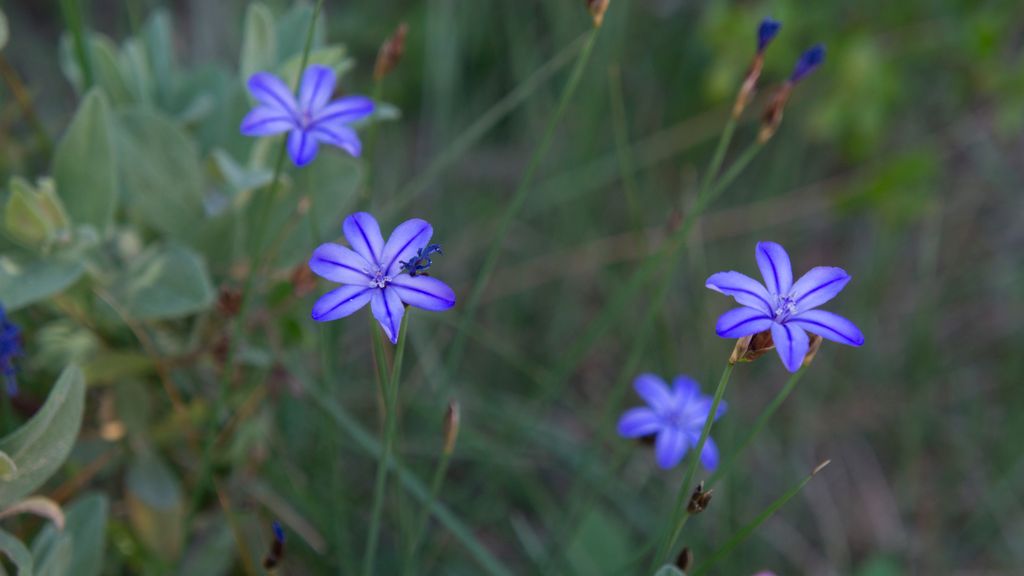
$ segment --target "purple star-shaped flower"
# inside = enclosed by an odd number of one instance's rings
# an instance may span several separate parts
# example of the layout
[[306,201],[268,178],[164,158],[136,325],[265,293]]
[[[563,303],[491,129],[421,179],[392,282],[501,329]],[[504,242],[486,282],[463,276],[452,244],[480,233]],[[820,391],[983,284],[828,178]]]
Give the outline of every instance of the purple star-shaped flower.
[[835,267],[815,267],[794,282],[790,259],[784,248],[775,242],[758,242],[756,249],[756,258],[765,285],[739,272],[731,271],[713,274],[705,283],[708,288],[733,297],[742,307],[725,312],[717,321],[716,333],[723,338],[738,338],[770,330],[776,348],[786,369],[794,373],[800,368],[809,346],[808,331],[829,340],[853,346],[861,346],[864,342],[864,335],[851,321],[833,313],[815,309],[839,294],[851,278],[843,269]]
[[399,224],[385,244],[377,221],[369,213],[361,212],[348,216],[343,222],[343,233],[351,248],[331,243],[323,244],[315,250],[309,263],[311,270],[322,278],[345,285],[323,295],[315,304],[312,311],[312,319],[322,322],[339,319],[350,315],[370,303],[373,314],[392,343],[397,341],[405,306],[409,305],[428,310],[439,311],[451,308],[455,303],[455,295],[452,289],[441,281],[421,273],[411,275],[407,263],[416,259],[428,245],[433,232],[432,226],[424,220],[412,219]]
[[[642,374],[634,380],[634,387],[639,395],[648,403],[648,407],[640,407],[627,410],[619,420],[618,429],[620,435],[627,438],[637,438],[656,434],[655,447],[657,464],[665,469],[673,468],[681,461],[686,453],[698,443],[713,402],[712,398],[700,393],[699,384],[689,377],[682,375],[675,377],[671,390],[662,379],[654,374]],[[705,468],[712,470],[717,466],[719,457],[718,448],[709,436],[705,442],[700,458]],[[723,400],[719,405],[715,418],[719,418],[726,412],[726,404]]]
[[21,343],[20,328],[8,320],[4,308],[0,304],[0,373],[4,380],[8,396],[14,396],[18,394],[18,389],[16,377],[17,369],[14,363],[14,358],[23,354]]
[[249,91],[258,104],[242,121],[241,131],[244,135],[257,137],[289,132],[287,149],[296,166],[304,166],[316,158],[319,142],[334,145],[357,157],[361,154],[361,143],[356,132],[349,124],[369,116],[374,110],[373,100],[360,96],[351,96],[329,101],[335,89],[336,75],[330,67],[319,65],[310,65],[303,74],[297,102],[289,88],[281,79],[267,72],[259,72],[251,76],[248,82]]

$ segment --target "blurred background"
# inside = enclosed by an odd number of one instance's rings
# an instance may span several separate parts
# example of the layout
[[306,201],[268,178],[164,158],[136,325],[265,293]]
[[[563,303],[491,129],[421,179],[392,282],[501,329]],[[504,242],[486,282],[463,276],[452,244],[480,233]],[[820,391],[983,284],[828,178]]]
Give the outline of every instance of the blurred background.
[[[829,309],[855,320],[867,337],[861,349],[826,343],[795,391],[717,489],[712,507],[688,524],[682,539],[701,561],[826,458],[832,463],[711,573],[844,574],[1019,574],[1024,572],[1024,404],[1022,338],[1024,279],[1024,10],[1018,1],[704,2],[681,0],[612,0],[592,58],[532,184],[466,338],[466,355],[454,374],[445,362],[464,312],[414,313],[402,387],[400,460],[426,483],[441,452],[444,407],[454,398],[463,406],[459,443],[439,499],[485,549],[516,574],[644,574],[646,547],[658,537],[685,470],[660,471],[649,448],[617,438],[605,413],[639,403],[623,370],[659,278],[671,277],[671,290],[642,349],[637,371],[692,375],[709,395],[734,344],[714,335],[714,320],[732,303],[703,287],[708,274],[727,269],[755,275],[754,244],[773,239],[789,249],[797,275],[816,265],[841,266],[854,278]],[[311,395],[341,407],[372,438],[380,431],[366,311],[322,329],[307,319],[315,296],[300,272],[314,241],[290,220],[294,196],[275,211],[275,229],[300,230],[281,241],[241,357],[243,375],[228,393],[227,435],[215,454],[217,490],[204,496],[196,515],[184,513],[196,482],[198,454],[184,442],[189,423],[206,422],[217,383],[217,305],[203,329],[194,319],[150,322],[141,329],[167,350],[176,350],[171,332],[212,334],[194,354],[167,352],[171,380],[187,401],[184,411],[173,410],[154,369],[101,371],[114,353],[139,347],[132,330],[111,323],[100,337],[74,322],[65,307],[43,304],[10,315],[25,330],[21,412],[31,415],[67,358],[92,365],[82,433],[69,461],[43,491],[65,502],[89,489],[110,499],[103,573],[255,574],[271,542],[270,521],[278,518],[289,532],[284,573],[355,573],[361,557],[376,461]],[[582,36],[593,27],[582,1],[471,2],[326,1],[321,42],[346,46],[342,93],[377,94],[386,116],[362,132],[366,156],[358,163],[325,151],[324,166],[294,175],[294,187],[327,206],[320,223],[335,238],[344,214],[369,205],[387,231],[410,216],[428,219],[445,251],[431,270],[466,300],[496,226],[555,110]],[[207,209],[230,183],[225,152],[258,176],[261,158],[236,130],[246,106],[243,78],[247,1],[81,0],[85,29],[105,36],[114,61],[132,62],[128,38],[168,30],[174,66],[150,80],[173,78],[178,90],[156,104],[192,141]],[[8,1],[1,4],[10,28],[0,97],[0,181],[49,173],[48,145],[66,129],[81,98],[59,2]],[[600,333],[594,325],[614,294],[689,209],[755,48],[757,23],[768,15],[784,24],[767,54],[760,92],[739,126],[726,166],[756,137],[762,107],[805,48],[820,41],[829,49],[825,64],[797,88],[777,136],[699,220],[683,251]],[[712,433],[726,455],[789,377],[774,355],[736,369],[726,396],[730,409]],[[445,523],[431,521],[418,574],[479,574],[474,556]],[[380,573],[397,573],[397,557],[421,505],[395,480],[385,510]],[[404,59],[377,87],[372,75],[378,47],[404,21],[409,28]],[[246,268],[212,247],[201,249],[219,296],[239,287]],[[457,148],[477,121],[516,90],[529,92],[471,147]],[[312,4],[266,1],[276,27],[301,30]],[[12,73],[23,81],[39,124],[27,117],[12,92]],[[109,97],[115,107],[142,106],[129,85]],[[303,33],[277,43],[281,61],[301,50]],[[161,532],[186,523],[182,542]],[[19,534],[31,534],[38,524],[18,519]],[[316,344],[325,337],[332,345],[322,362]]]

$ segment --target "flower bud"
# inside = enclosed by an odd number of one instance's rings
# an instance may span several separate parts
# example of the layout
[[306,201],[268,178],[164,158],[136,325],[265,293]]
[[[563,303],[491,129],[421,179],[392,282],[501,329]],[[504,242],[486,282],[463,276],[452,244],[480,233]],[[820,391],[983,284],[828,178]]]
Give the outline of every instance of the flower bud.
[[825,47],[821,44],[817,44],[803,53],[795,66],[790,78],[790,82],[795,84],[807,75],[814,71],[824,60],[826,52]]
[[732,365],[740,362],[750,362],[769,352],[774,349],[774,343],[772,339],[770,331],[766,331],[743,337],[738,339],[729,361]]
[[586,0],[587,6],[593,19],[594,25],[595,27],[599,28],[602,24],[604,16],[609,4],[609,0]]
[[759,143],[764,143],[771,139],[778,129],[783,117],[783,112],[786,105],[792,92],[793,86],[793,82],[788,82],[781,86],[776,92],[767,106],[762,117],[762,122],[758,137]]
[[460,419],[460,406],[457,400],[453,400],[449,402],[444,418],[443,425],[444,446],[443,451],[446,456],[451,455],[454,451],[459,431]]
[[408,30],[407,24],[403,22],[398,27],[393,34],[386,39],[379,49],[375,65],[374,74],[374,79],[378,81],[391,72],[400,62],[405,50],[405,43]]
[[684,547],[677,558],[675,563],[677,567],[685,573],[693,566],[694,558],[692,551],[689,547]]
[[739,118],[753,97],[764,63],[764,51],[778,33],[782,23],[766,17],[759,26],[758,33],[757,51],[742,85],[738,93],[732,112],[734,118]]
[[687,508],[687,513],[693,515],[703,512],[709,506],[713,494],[713,490],[703,491],[704,484],[702,480],[697,486],[691,496]]
[[65,240],[69,237],[70,222],[63,205],[56,193],[54,182],[51,178],[40,179],[35,187],[22,178],[12,178],[10,185],[10,194],[5,207],[5,227],[12,237],[24,243],[32,245],[49,245],[59,240]]

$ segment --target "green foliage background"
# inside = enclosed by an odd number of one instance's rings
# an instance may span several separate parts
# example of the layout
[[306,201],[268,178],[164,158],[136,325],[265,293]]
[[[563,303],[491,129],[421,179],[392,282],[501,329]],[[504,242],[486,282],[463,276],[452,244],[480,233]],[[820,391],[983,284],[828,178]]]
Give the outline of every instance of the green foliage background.
[[[379,573],[396,573],[442,445],[440,419],[450,398],[463,405],[459,443],[427,536],[417,573],[476,574],[489,570],[480,549],[514,573],[642,574],[645,547],[657,538],[684,471],[660,472],[648,450],[616,438],[603,418],[641,324],[652,285],[601,335],[593,322],[647,253],[688,210],[752,53],[757,22],[769,14],[785,24],[768,54],[760,95],[737,131],[738,147],[756,138],[759,110],[805,46],[826,43],[827,63],[795,91],[780,132],[701,220],[680,259],[662,264],[672,288],[642,355],[641,371],[691,374],[710,392],[733,345],[713,335],[714,319],[730,304],[702,286],[708,274],[729,268],[754,273],[753,243],[773,239],[789,248],[797,272],[822,264],[843,266],[854,278],[832,309],[856,321],[868,339],[861,350],[826,343],[793,395],[717,490],[712,508],[689,523],[683,539],[700,562],[825,458],[833,463],[715,570],[719,574],[793,573],[871,576],[967,573],[1015,574],[1024,570],[1024,458],[1015,439],[1024,436],[1024,363],[1019,348],[1024,310],[1024,171],[1024,10],[1014,1],[711,2],[613,0],[595,50],[467,334],[468,353],[455,374],[444,363],[463,313],[413,313],[401,392],[401,470],[388,497]],[[580,37],[592,27],[582,2],[326,2],[311,59],[343,71],[342,92],[370,94],[376,49],[402,20],[411,28],[403,61],[378,89],[385,112],[361,129],[367,157],[356,161],[332,149],[303,171],[288,169],[266,230],[255,230],[254,197],[270,183],[278,142],[242,138],[237,128],[249,105],[242,79],[264,68],[295,78],[313,5],[301,2],[83,1],[81,49],[57,3],[6,2],[5,71],[21,77],[33,110],[28,114],[8,81],[0,92],[0,161],[4,233],[0,238],[0,300],[26,332],[21,397],[5,414],[5,433],[23,422],[81,365],[88,388],[82,430],[68,460],[41,490],[67,502],[69,541],[33,519],[4,520],[4,528],[29,543],[36,564],[60,574],[257,574],[275,518],[289,529],[286,573],[354,573],[359,567],[373,483],[379,412],[366,311],[324,327],[307,319],[315,298],[298,272],[319,238],[337,238],[344,214],[369,206],[386,231],[411,216],[428,219],[445,250],[432,269],[466,299],[496,226],[553,112]],[[730,411],[713,432],[724,452],[736,444],[787,378],[775,357],[738,367],[727,395]],[[223,296],[243,288],[256,256],[268,260],[228,388],[220,387],[230,310]],[[507,93],[527,89],[528,98],[466,150],[460,138]],[[226,427],[214,451],[215,491],[201,491],[199,435],[211,421]],[[228,410],[213,413],[222,393]]]

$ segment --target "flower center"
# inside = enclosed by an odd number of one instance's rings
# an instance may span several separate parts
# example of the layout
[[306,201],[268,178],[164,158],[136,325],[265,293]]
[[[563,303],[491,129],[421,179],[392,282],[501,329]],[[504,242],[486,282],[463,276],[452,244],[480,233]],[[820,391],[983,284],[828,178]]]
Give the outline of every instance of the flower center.
[[382,289],[392,282],[392,277],[386,274],[386,271],[381,267],[377,267],[377,268],[368,272],[370,279],[369,286],[372,288],[378,288]]
[[774,310],[774,321],[783,322],[788,319],[791,315],[795,314],[797,309],[796,305],[796,301],[792,296],[786,295],[788,296],[776,296],[776,306]]

